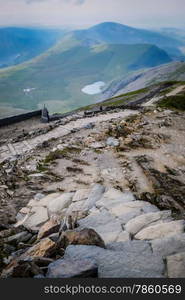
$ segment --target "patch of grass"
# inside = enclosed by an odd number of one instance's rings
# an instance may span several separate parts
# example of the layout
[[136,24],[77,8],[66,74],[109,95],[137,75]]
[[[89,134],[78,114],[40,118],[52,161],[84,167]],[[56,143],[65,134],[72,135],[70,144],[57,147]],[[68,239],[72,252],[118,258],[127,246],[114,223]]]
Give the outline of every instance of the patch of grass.
[[44,172],[48,171],[48,167],[41,162],[40,161],[37,165],[37,170],[42,173],[43,172]]
[[101,154],[103,152],[101,150],[97,149],[93,149],[93,151],[97,154]]
[[185,109],[185,94],[181,95],[177,95],[163,98],[158,104],[159,107],[164,108],[168,108],[180,110],[184,111]]
[[113,99],[117,99],[115,98],[130,96],[137,95],[141,93],[144,93],[148,91],[148,88],[144,88],[137,90],[133,91],[120,95],[110,98],[112,99],[109,100]]

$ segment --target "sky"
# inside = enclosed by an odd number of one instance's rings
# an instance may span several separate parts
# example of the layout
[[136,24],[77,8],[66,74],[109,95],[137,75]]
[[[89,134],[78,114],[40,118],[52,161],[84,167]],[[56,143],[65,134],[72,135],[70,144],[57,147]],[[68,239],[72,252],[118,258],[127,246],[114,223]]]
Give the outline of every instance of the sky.
[[175,27],[180,28],[185,28],[185,0],[0,0],[0,26],[42,26],[63,28],[61,27],[83,28],[88,27],[99,23],[108,21],[121,23],[126,25],[143,28]]

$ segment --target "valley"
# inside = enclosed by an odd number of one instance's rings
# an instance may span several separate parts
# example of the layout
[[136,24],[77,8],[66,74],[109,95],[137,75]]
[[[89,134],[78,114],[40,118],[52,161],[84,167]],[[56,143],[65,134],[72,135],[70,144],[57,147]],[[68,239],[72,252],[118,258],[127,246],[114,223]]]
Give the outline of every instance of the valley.
[[[174,56],[167,47],[173,43],[174,51],[179,52],[179,47],[183,47],[183,42],[166,36],[166,38],[159,33],[136,29],[116,23],[106,22],[84,30],[78,30],[67,33],[52,47],[34,58],[12,67],[4,68],[0,70],[0,106],[2,110],[1,116],[7,117],[20,111],[30,111],[40,109],[46,104],[51,113],[64,113],[85,106],[95,103],[115,95],[122,86],[126,86],[133,83],[135,89],[142,88],[151,83],[148,79],[147,71],[152,72],[153,68],[159,67],[159,75],[164,66],[172,64],[176,73],[173,80],[180,80],[181,74],[185,72],[180,70],[181,64],[183,67],[183,62],[173,62]],[[146,74],[146,80],[143,75],[143,84],[138,88],[135,82],[135,78],[141,77],[140,73]],[[100,89],[99,82],[103,82]],[[161,73],[160,77],[164,76],[162,70]],[[132,38],[130,38],[130,32],[132,32]],[[127,83],[123,82],[125,77]],[[134,90],[132,86],[129,91]],[[166,76],[164,80],[169,80]],[[127,79],[131,78],[129,83]]]

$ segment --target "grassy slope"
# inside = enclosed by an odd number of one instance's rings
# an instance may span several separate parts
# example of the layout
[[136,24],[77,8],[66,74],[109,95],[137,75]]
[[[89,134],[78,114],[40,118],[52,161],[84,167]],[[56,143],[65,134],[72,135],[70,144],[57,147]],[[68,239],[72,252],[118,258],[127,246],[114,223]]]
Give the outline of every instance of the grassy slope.
[[56,30],[33,28],[24,28],[9,27],[5,28],[0,28],[0,65],[12,65],[21,63],[38,55],[45,51],[54,45],[55,45],[58,40],[61,39],[65,32],[61,30]]
[[[140,68],[144,66],[149,67],[159,64],[168,62],[170,60],[163,50],[151,45],[101,45],[93,47],[85,47],[73,39],[68,38],[41,56],[36,58],[31,61],[15,67],[5,69],[0,71],[0,103],[6,103],[15,107],[32,110],[37,108],[39,103],[43,105],[44,101],[48,105],[52,112],[59,111],[63,112],[95,102],[95,97],[83,94],[80,90],[86,85],[101,80],[108,83],[113,79],[125,75],[129,72]],[[31,93],[26,95],[22,90],[26,88],[36,88]]]

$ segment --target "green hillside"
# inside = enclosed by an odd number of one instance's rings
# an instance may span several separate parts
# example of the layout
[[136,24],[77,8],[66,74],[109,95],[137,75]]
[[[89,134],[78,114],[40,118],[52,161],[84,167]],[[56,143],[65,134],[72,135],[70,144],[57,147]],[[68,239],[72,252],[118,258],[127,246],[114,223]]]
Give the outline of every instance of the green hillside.
[[[151,67],[172,61],[166,53],[166,52],[155,46],[146,44],[128,45],[112,45],[84,46],[78,41],[68,37],[44,54],[28,62],[15,67],[11,67],[6,69],[0,70],[0,102],[2,106],[11,106],[15,108],[30,110],[36,109],[45,103],[51,112],[63,112],[86,105],[93,103],[97,97],[85,94],[80,90],[85,86],[91,84],[97,81],[102,81],[106,83],[106,87],[114,79],[124,76],[128,73],[138,69]],[[32,91],[27,92],[28,88]]]

